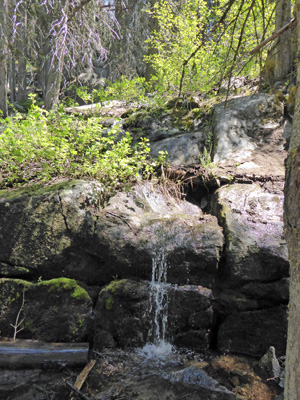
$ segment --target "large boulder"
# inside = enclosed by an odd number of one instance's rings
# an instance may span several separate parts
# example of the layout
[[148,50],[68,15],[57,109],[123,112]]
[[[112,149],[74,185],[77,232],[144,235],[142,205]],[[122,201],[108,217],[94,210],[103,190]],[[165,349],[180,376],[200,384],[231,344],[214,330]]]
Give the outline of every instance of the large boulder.
[[165,288],[167,301],[163,310],[158,309],[158,314],[154,313],[157,305],[152,302],[150,294],[151,286],[148,282],[139,282],[126,279],[112,282],[100,292],[96,307],[95,318],[95,328],[94,345],[98,348],[119,346],[124,347],[140,347],[149,342],[155,342],[157,326],[161,331],[163,320],[166,321],[166,339],[179,346],[203,350],[209,347],[214,322],[213,318],[212,295],[211,290],[203,287],[189,285],[185,286],[171,285],[167,284]]
[[257,174],[269,174],[284,175],[284,161],[285,155],[284,148],[285,140],[283,137],[283,121],[284,109],[283,104],[273,95],[257,94],[249,96],[231,99],[226,103],[221,103],[215,106],[213,116],[214,148],[214,162],[225,164],[238,165],[241,170]]
[[151,280],[152,270],[152,264],[157,255],[164,253],[168,267],[167,281],[171,283],[186,284],[194,284],[211,287],[216,278],[218,271],[218,264],[223,245],[223,233],[215,217],[203,214],[200,208],[185,201],[175,200],[168,193],[153,187],[151,183],[135,186],[130,192],[120,192],[110,199],[109,203],[102,211],[95,224],[95,232],[100,247],[94,251],[101,260],[103,271],[106,271],[107,277],[117,276],[121,278],[137,277],[143,279]]
[[[265,290],[265,296],[269,299],[272,285],[278,286],[277,281],[281,281],[283,286],[286,287],[286,280],[281,278],[288,278],[289,268],[287,248],[283,235],[283,195],[268,192],[257,184],[248,185],[236,184],[223,187],[217,190],[213,197],[212,206],[214,214],[218,216],[219,222],[224,228],[226,260],[223,266],[223,280],[233,287],[244,288],[244,293],[251,297],[252,293],[257,298],[263,298]],[[259,286],[251,285],[255,281]],[[281,296],[286,296],[284,291]]]
[[[1,242],[0,253],[0,276],[13,277],[27,276],[36,278],[50,279],[55,277],[66,276],[79,279],[91,280],[92,276],[99,274],[97,262],[86,251],[85,245],[92,240],[94,233],[94,221],[99,210],[102,196],[102,188],[98,182],[72,181],[46,187],[33,186],[18,190],[0,190],[0,238]],[[82,271],[86,271],[83,277]]]
[[155,188],[149,183],[138,185],[127,192],[120,192],[113,196],[106,207],[101,208],[103,193],[98,182],[74,181],[35,190],[0,191],[0,220],[2,245],[0,249],[0,276],[4,277],[23,276],[47,279],[63,276],[85,281],[88,285],[102,285],[111,281],[114,276],[121,278],[137,277],[151,280],[152,260],[156,253],[164,249],[167,255],[169,267],[168,282],[199,284],[210,287],[215,279],[223,243],[223,235],[215,217],[205,216],[199,208],[185,201],[176,201],[167,193]]
[[2,336],[13,337],[15,332],[14,325],[19,332],[16,336],[24,338],[37,339],[49,342],[77,342],[86,341],[89,337],[91,326],[92,309],[93,307],[91,299],[86,291],[80,284],[73,280],[61,278],[35,283],[31,283],[22,280],[2,278],[0,281],[0,331]]

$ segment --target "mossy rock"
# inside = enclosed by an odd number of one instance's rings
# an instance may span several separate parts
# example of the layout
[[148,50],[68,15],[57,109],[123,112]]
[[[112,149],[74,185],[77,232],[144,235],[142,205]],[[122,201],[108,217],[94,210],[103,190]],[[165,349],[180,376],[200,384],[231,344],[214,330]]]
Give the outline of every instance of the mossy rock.
[[86,290],[76,281],[65,278],[52,279],[54,280],[35,283],[31,283],[23,280],[9,279],[0,279],[0,303],[2,308],[2,312],[0,316],[0,330],[2,336],[12,337],[15,329],[11,326],[20,323],[20,331],[16,337],[22,338],[42,340],[48,342],[59,342],[70,341],[79,342],[88,340],[90,332],[90,320],[92,313],[92,302]]

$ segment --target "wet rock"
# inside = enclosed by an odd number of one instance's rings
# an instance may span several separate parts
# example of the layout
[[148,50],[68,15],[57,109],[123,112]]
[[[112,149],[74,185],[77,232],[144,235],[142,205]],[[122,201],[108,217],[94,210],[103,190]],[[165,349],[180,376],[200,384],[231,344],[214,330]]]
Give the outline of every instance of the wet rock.
[[[127,280],[114,281],[100,292],[95,315],[95,334],[94,345],[98,348],[119,346],[124,347],[141,347],[153,339],[156,327],[150,308],[150,284],[146,282],[139,282]],[[201,287],[183,286],[183,287],[168,285],[168,304],[166,308],[167,328],[167,339],[179,346],[187,346],[191,348],[204,350],[208,348],[213,324],[213,314],[211,290]]]
[[0,330],[2,336],[13,337],[14,329],[11,325],[15,325],[19,322],[21,331],[16,336],[20,338],[36,339],[51,342],[79,342],[87,340],[90,329],[90,321],[92,314],[92,302],[88,294],[83,287],[79,285],[76,281],[64,278],[60,278],[41,282],[34,284],[26,281],[2,278],[0,281]]
[[263,310],[247,311],[238,313],[234,313],[228,316],[221,324],[219,328],[218,341],[218,348],[222,351],[244,354],[261,357],[264,353],[266,348],[274,345],[279,355],[285,354],[286,346],[287,322],[287,308],[283,306]]
[[272,286],[281,292],[281,296],[286,298],[286,280],[281,279],[289,276],[289,268],[287,248],[283,235],[283,195],[268,193],[256,184],[248,185],[236,184],[229,186],[225,186],[216,191],[212,204],[213,213],[218,216],[219,222],[223,226],[225,238],[226,263],[223,270],[224,276],[230,286],[239,285],[252,282],[259,282],[258,286],[252,285],[244,286],[244,292],[251,298],[270,298],[270,282],[278,282]]
[[205,216],[199,208],[185,201],[177,201],[167,194],[147,183],[133,188],[129,193],[121,192],[110,199],[109,203],[101,213],[95,224],[95,229],[99,246],[94,252],[102,266],[102,273],[108,277],[117,276],[121,278],[136,278],[151,280],[152,268],[152,260],[163,251],[168,265],[168,282],[182,284],[194,284],[211,287],[216,278],[218,271],[218,263],[223,245],[223,235],[215,217]]
[[225,393],[232,394],[227,388],[221,385],[204,371],[200,369],[191,366],[181,370],[180,370],[164,376],[165,379],[169,379],[170,381],[187,383],[199,386],[208,389],[212,391]]

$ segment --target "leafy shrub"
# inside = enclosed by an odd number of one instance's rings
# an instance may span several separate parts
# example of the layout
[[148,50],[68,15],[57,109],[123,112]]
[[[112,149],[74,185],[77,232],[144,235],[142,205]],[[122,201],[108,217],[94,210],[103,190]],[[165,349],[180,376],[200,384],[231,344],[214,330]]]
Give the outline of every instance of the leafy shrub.
[[134,102],[138,102],[140,103],[146,101],[146,95],[148,86],[144,77],[138,77],[130,79],[123,76],[120,79],[114,82],[106,81],[106,86],[98,89],[93,89],[90,93],[86,87],[77,87],[76,90],[77,95],[82,98],[85,102],[102,103],[106,101],[116,100],[123,101],[127,103]]
[[46,182],[58,176],[75,178],[86,177],[98,179],[107,186],[114,186],[131,179],[135,179],[141,175],[148,176],[153,173],[158,161],[149,160],[150,147],[147,139],[141,139],[139,143],[132,145],[132,138],[129,133],[122,134],[117,127],[104,130],[100,124],[99,119],[95,117],[85,120],[77,116],[65,114],[61,108],[49,112],[37,106],[34,101],[26,117],[20,114],[5,119],[2,123],[0,137],[0,174],[2,178],[1,187],[12,186],[33,181]]

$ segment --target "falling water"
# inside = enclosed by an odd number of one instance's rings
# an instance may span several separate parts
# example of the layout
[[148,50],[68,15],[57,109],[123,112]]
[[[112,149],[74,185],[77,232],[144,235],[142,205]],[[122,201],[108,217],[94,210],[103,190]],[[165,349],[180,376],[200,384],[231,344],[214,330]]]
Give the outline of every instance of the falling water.
[[151,324],[152,328],[149,332],[149,343],[144,347],[142,351],[148,358],[159,357],[164,357],[172,352],[172,345],[166,341],[166,337],[168,317],[168,296],[167,271],[168,267],[167,262],[167,258],[165,249],[160,249],[155,256],[152,257],[152,279],[150,284],[149,305],[149,314],[151,318]]
[[152,258],[152,280],[150,286],[150,307],[149,309],[150,315],[153,315],[153,326],[152,339],[154,344],[158,345],[166,340],[166,333],[168,314],[168,298],[167,275],[167,262],[165,252],[164,250],[161,250],[159,254]]

